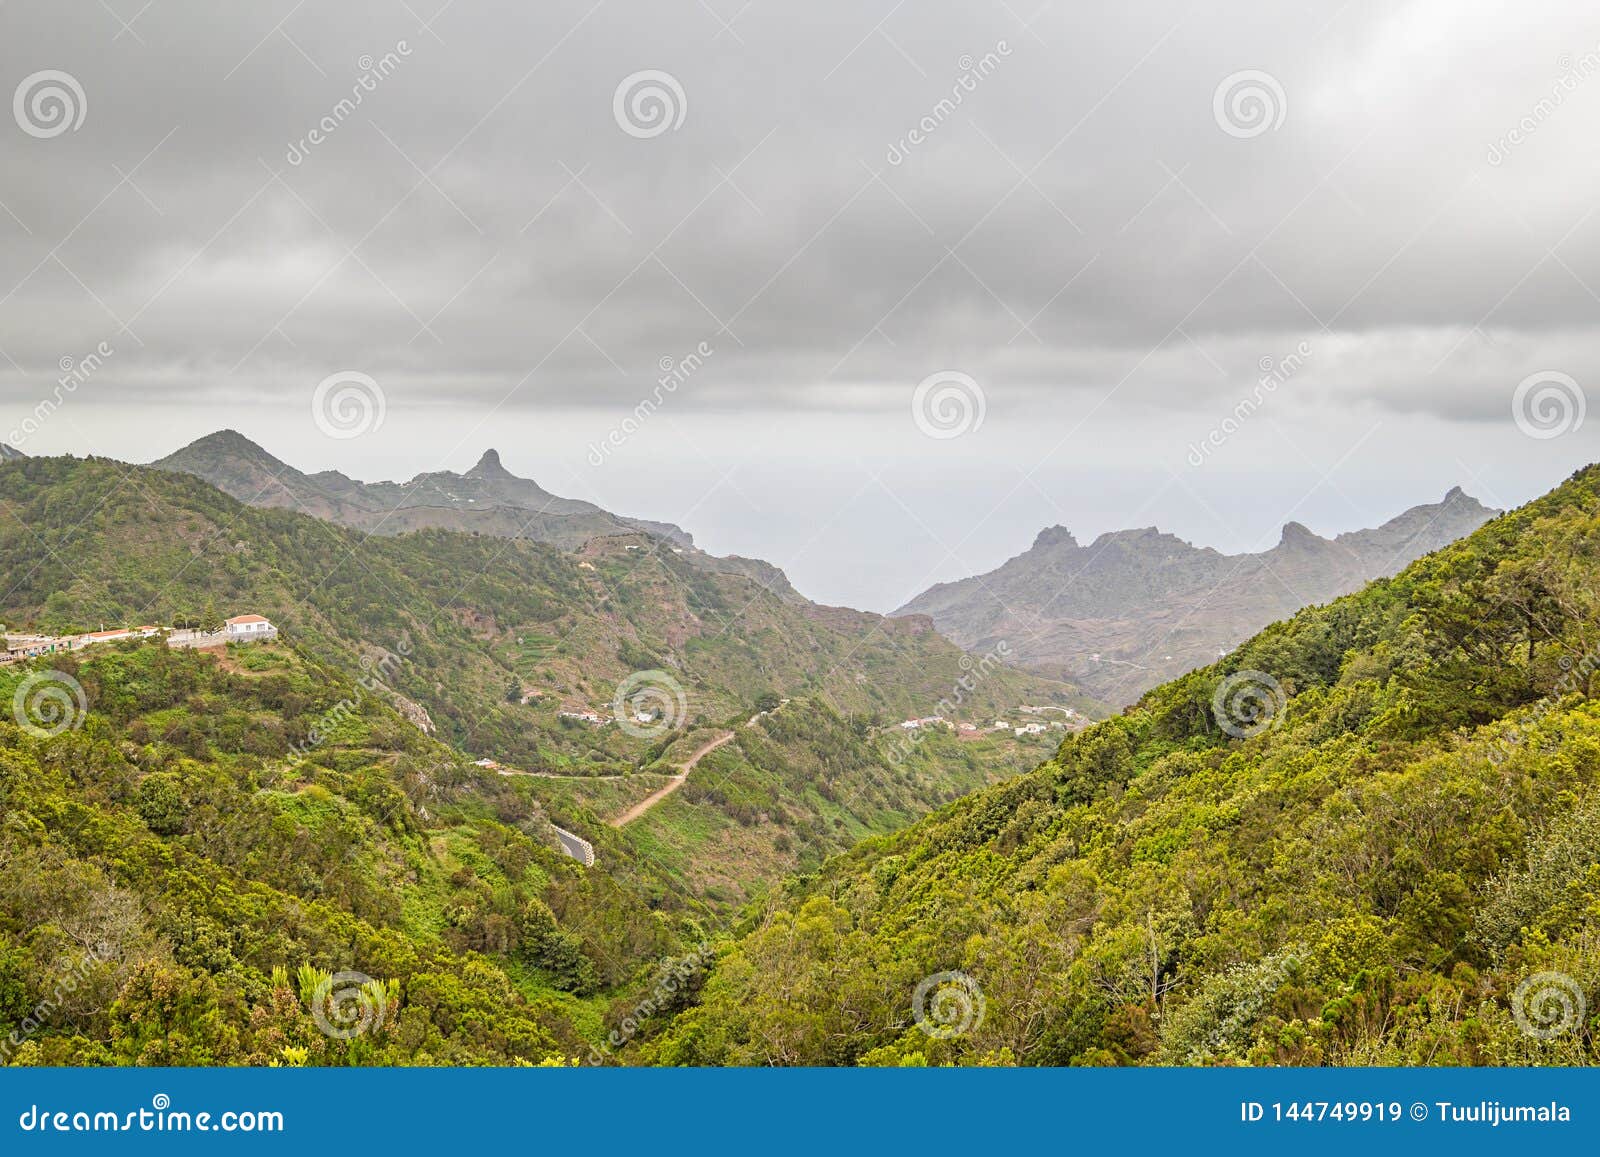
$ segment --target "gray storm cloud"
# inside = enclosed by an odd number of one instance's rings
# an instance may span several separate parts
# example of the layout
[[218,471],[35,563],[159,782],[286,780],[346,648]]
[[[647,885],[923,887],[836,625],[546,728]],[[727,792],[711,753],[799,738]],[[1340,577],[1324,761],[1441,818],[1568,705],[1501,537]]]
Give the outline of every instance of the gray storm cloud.
[[[0,10],[0,76],[8,92],[42,69],[70,73],[88,102],[81,127],[52,136],[0,131],[0,373],[7,402],[26,403],[59,362],[110,340],[126,398],[300,397],[331,368],[361,367],[393,391],[518,408],[552,403],[614,405],[637,396],[661,362],[709,341],[718,351],[680,406],[878,406],[934,368],[960,364],[997,397],[1107,393],[1203,408],[1304,339],[1320,349],[1298,389],[1450,418],[1500,417],[1508,387],[1555,355],[1578,378],[1595,369],[1597,172],[1581,159],[1600,94],[1599,24],[1584,4],[1552,5],[1533,23],[1508,4],[1353,4],[1335,13],[1270,5],[1017,6],[996,4],[469,3],[215,6],[171,1],[119,10],[14,0]],[[617,86],[652,70],[672,78],[667,124],[628,132]],[[1223,125],[1225,77],[1265,74],[1266,125]]]

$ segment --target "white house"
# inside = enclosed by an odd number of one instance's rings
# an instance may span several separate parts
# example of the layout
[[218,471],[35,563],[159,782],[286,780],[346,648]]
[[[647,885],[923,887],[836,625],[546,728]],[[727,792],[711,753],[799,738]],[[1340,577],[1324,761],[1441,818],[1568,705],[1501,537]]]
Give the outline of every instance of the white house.
[[277,630],[265,617],[254,614],[246,614],[230,618],[225,621],[224,632],[229,640],[246,641],[271,638],[277,635]]

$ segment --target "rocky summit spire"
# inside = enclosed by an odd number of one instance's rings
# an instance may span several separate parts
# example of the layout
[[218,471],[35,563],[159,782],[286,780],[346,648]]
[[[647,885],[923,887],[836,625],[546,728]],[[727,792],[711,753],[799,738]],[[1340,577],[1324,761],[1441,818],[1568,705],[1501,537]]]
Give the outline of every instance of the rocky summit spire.
[[491,448],[486,450],[476,464],[468,472],[468,476],[489,479],[501,479],[514,477],[503,466],[497,451]]

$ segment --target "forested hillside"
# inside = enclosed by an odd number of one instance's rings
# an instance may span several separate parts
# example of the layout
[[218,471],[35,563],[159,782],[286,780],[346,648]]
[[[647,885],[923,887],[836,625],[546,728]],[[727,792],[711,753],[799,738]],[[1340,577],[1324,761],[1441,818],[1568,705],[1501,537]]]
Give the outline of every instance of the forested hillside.
[[1600,979],[1600,707],[1593,698],[1600,645],[1600,467],[1587,468],[1556,491],[1362,591],[1270,627],[1218,664],[1151,691],[1129,712],[1072,737],[1037,771],[969,796],[897,834],[868,841],[804,879],[748,922],[691,1007],[635,1053],[639,1061],[670,1064],[1499,1064],[1596,1062]]
[[[646,683],[664,691],[671,723],[687,726],[749,710],[764,693],[813,695],[837,711],[881,723],[929,713],[967,674],[972,662],[921,619],[903,620],[805,603],[742,572],[709,572],[651,536],[599,538],[578,554],[537,542],[438,530],[373,537],[304,514],[245,506],[191,475],[92,459],[34,458],[0,465],[0,615],[8,626],[58,631],[172,621],[248,611],[267,615],[307,654],[354,677],[381,666],[386,688],[422,705],[444,739],[473,754],[564,774],[631,770],[656,739],[561,716],[561,712],[612,714],[619,685],[631,675],[650,673]],[[995,669],[962,697],[973,718],[987,718],[1020,702],[1066,702],[1071,688],[1020,672]]]
[[[337,707],[359,697],[351,684],[274,643],[238,646],[224,655],[175,650],[147,641],[0,670],[0,695],[16,709],[0,718],[0,1063],[212,1065],[566,1063],[599,1036],[605,996],[698,935],[695,906],[641,863],[617,862],[618,876],[586,870],[561,853],[542,813],[499,776],[474,768],[369,695],[352,710]],[[304,760],[289,753],[315,727],[325,734]]]

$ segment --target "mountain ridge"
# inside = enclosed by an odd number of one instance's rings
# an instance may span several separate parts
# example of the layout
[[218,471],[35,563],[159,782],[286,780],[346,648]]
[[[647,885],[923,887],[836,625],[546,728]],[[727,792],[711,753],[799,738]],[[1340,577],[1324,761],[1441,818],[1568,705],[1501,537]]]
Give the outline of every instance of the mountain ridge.
[[548,542],[566,549],[577,549],[593,538],[608,534],[645,533],[686,549],[695,547],[691,534],[671,523],[617,515],[589,502],[554,495],[532,480],[518,477],[504,467],[496,450],[488,448],[473,467],[461,475],[447,470],[420,473],[407,481],[362,482],[334,469],[305,474],[231,427],[206,435],[149,464],[157,469],[194,474],[248,505],[292,509],[374,533],[395,534],[421,529],[454,529]]
[[1063,525],[1042,528],[1028,550],[981,574],[932,586],[890,613],[894,616],[928,614],[942,633],[968,650],[985,650],[1005,640],[1017,665],[1077,684],[1113,707],[1161,682],[1210,661],[1276,619],[1349,592],[1469,533],[1497,514],[1455,486],[1437,503],[1414,506],[1379,525],[1323,538],[1298,521],[1285,522],[1277,544],[1268,550],[1230,555],[1188,542],[1155,526],[1102,532],[1086,547]]

